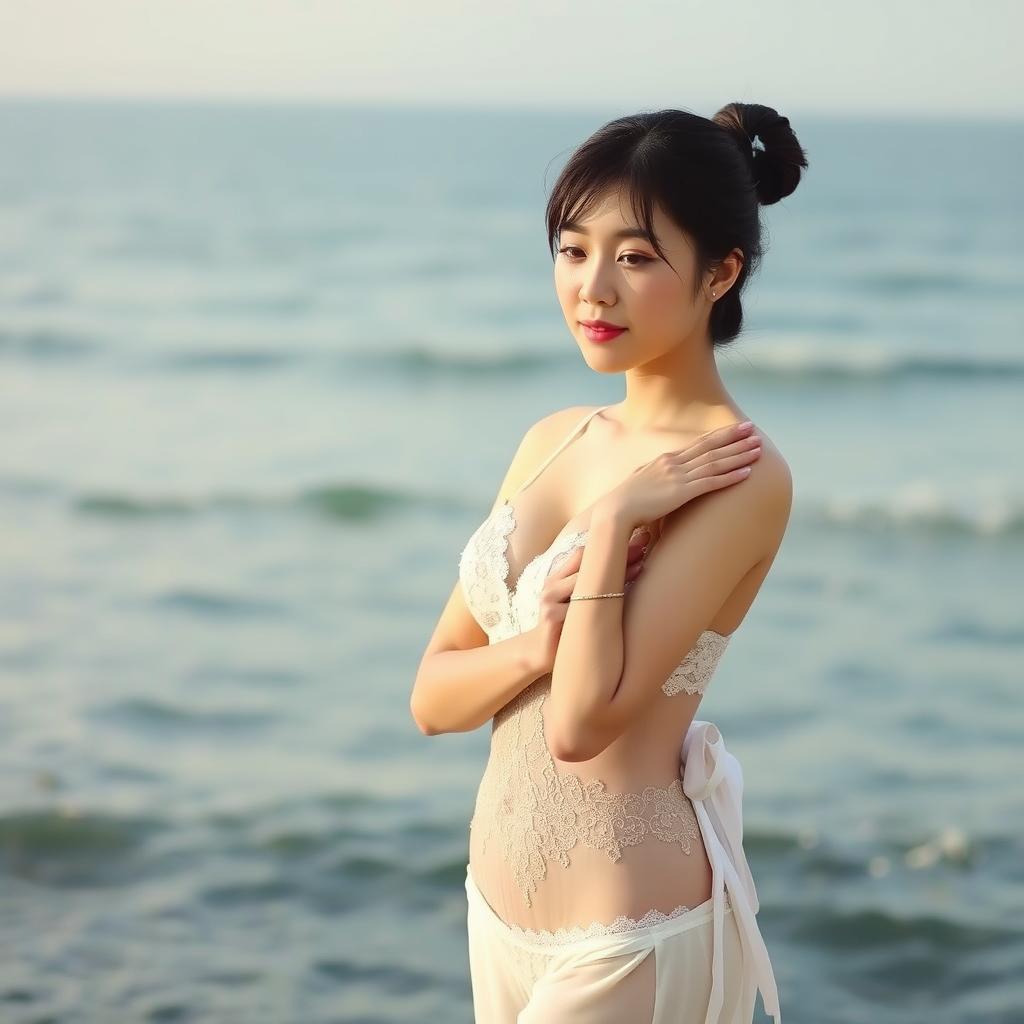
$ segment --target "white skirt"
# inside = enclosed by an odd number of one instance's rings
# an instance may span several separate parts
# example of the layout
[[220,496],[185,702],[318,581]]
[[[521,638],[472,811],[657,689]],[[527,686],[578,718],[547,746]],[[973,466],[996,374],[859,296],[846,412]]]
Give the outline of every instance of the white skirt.
[[766,1012],[781,1024],[777,989],[769,957],[755,918],[760,904],[742,846],[742,772],[738,761],[726,748],[720,732],[712,722],[693,719],[681,746],[680,769],[684,792],[692,801],[713,870],[712,896],[701,905],[653,925],[562,939],[556,932],[532,936],[502,920],[480,892],[467,865],[466,880],[469,957],[476,1024],[715,1024],[752,1024],[757,993],[760,989]]
[[[581,939],[532,941],[502,921],[477,888],[467,867],[466,886],[468,905],[467,923],[474,1018],[480,1024],[704,1024],[708,1011],[713,983],[712,962],[714,952],[712,899],[677,916],[653,925]],[[730,906],[724,916],[722,999],[718,1020],[723,1024],[751,1024],[757,987],[749,970],[744,970],[743,944]]]

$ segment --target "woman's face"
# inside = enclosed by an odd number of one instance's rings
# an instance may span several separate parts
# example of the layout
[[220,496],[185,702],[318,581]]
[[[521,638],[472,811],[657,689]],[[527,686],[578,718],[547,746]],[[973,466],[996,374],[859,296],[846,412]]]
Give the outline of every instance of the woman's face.
[[[694,248],[686,235],[657,206],[653,212],[656,236],[671,265],[662,260],[648,239],[632,234],[642,228],[632,215],[625,193],[610,194],[580,222],[568,222],[560,231],[554,269],[556,291],[565,319],[589,366],[600,372],[621,372],[659,358],[696,335],[705,337],[711,305],[704,289],[692,296],[696,264]],[[581,321],[602,320],[627,329],[610,340],[596,341],[588,337]]]

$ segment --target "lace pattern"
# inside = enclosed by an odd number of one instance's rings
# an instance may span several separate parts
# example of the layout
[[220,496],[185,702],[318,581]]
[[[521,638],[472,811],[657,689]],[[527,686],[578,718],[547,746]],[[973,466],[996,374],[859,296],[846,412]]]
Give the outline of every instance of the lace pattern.
[[672,672],[662,687],[663,692],[670,697],[683,691],[689,694],[703,693],[727,645],[729,638],[711,630],[705,630],[698,638],[695,645],[680,664]]
[[[512,504],[506,502],[497,506],[470,537],[459,558],[459,577],[467,606],[492,643],[534,627],[539,611],[539,600],[545,579],[557,563],[585,541],[588,531],[582,530],[557,537],[547,551],[541,553],[524,567],[511,591],[506,580],[510,570],[507,559],[508,539],[516,525]],[[693,695],[704,692],[731,637],[706,629],[661,687],[668,697],[683,692]],[[624,584],[627,591],[631,585],[631,579]]]
[[678,777],[667,787],[647,786],[641,792],[609,793],[603,780],[584,780],[572,773],[560,774],[548,749],[543,732],[542,706],[551,683],[548,675],[521,692],[495,716],[488,762],[479,788],[470,830],[477,830],[482,855],[496,832],[503,860],[508,865],[527,906],[547,872],[547,862],[556,862],[567,869],[570,865],[569,853],[579,842],[606,853],[613,862],[621,859],[623,848],[639,844],[647,838],[676,843],[685,855],[693,852],[693,844],[701,841],[698,821]]
[[506,554],[508,536],[516,525],[508,504],[497,507],[471,536],[459,558],[459,577],[468,607],[491,641],[495,642],[494,631],[510,619],[510,610],[508,606],[506,580],[509,570]]
[[685,905],[681,905],[667,914],[655,909],[648,911],[639,920],[622,914],[609,924],[595,922],[587,926],[576,926],[561,928],[552,931],[541,929],[537,930],[507,923],[508,928],[521,939],[537,945],[556,946],[579,941],[598,936],[623,933],[657,924],[680,916],[691,909]]
[[[595,922],[588,925],[563,927],[554,930],[534,929],[503,921],[504,926],[521,941],[540,947],[558,947],[600,936],[622,934],[654,926],[679,917],[694,910],[686,905],[679,905],[668,913],[653,908],[637,919],[624,915],[617,916],[611,923]],[[731,910],[731,901],[726,891],[723,907],[727,911]]]
[[[701,840],[697,818],[678,778],[666,787],[647,786],[641,792],[609,793],[603,781],[560,772],[546,746],[542,709],[552,681],[548,673],[524,689],[493,717],[490,756],[479,787],[470,830],[482,856],[489,842],[495,841],[528,907],[546,874],[549,861],[570,867],[570,851],[580,843],[605,852],[613,863],[621,860],[623,848],[651,839],[677,844],[687,856]],[[459,572],[468,606],[492,643],[534,626],[539,610],[539,600],[545,579],[556,563],[584,541],[586,530],[558,536],[550,548],[525,566],[511,591],[508,587],[507,539],[515,525],[513,509],[508,503],[497,507],[472,536],[460,558]],[[706,630],[662,687],[666,695],[703,692],[729,639]]]

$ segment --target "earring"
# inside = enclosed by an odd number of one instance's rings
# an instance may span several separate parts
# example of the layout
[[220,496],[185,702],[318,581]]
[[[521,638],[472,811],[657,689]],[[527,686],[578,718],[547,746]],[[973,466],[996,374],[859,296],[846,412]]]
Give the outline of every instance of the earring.
[[716,295],[716,293],[714,289],[712,289],[711,293],[713,299]]

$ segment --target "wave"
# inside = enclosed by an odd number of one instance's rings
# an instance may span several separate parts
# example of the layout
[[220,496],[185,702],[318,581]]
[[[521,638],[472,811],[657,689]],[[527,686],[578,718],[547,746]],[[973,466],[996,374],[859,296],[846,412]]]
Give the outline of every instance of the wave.
[[749,351],[743,350],[737,361],[733,360],[738,351],[726,349],[719,358],[726,373],[750,374],[755,376],[814,381],[843,380],[893,381],[903,378],[1003,378],[1024,376],[1024,359],[1001,353],[966,352],[959,353],[898,352],[867,345],[830,350],[825,348],[783,343],[767,344]]
[[946,955],[975,953],[983,949],[998,949],[1015,940],[1017,932],[1012,928],[956,920],[952,915],[919,913],[915,914],[892,913],[880,906],[850,909],[813,910],[805,908],[798,920],[792,923],[791,939],[821,948],[851,951],[858,949],[873,950],[885,942],[900,951],[891,955],[911,961],[918,955],[909,951],[921,948],[940,948]]
[[1019,496],[996,496],[986,499],[974,499],[975,507],[967,507],[926,488],[920,488],[910,492],[898,493],[883,501],[867,499],[815,499],[801,503],[793,518],[812,526],[836,527],[864,533],[905,533],[917,536],[957,536],[985,538],[1013,538],[1024,536],[1024,500]]
[[101,346],[94,340],[71,332],[37,328],[18,329],[0,328],[0,354],[36,360],[76,359],[97,353]]
[[[77,495],[71,499],[72,508],[81,514],[106,518],[168,518],[197,516],[213,512],[280,511],[306,511],[326,518],[347,521],[363,521],[384,515],[392,510],[422,503],[422,497],[402,490],[355,484],[339,484],[314,486],[279,495],[267,495],[228,493],[195,498],[155,497],[150,498],[115,492],[96,492]],[[25,480],[16,480],[11,488],[23,493],[45,490],[41,485],[33,488]],[[7,484],[0,480],[0,493],[8,489]]]
[[5,869],[8,873],[29,875],[36,883],[54,885],[82,883],[100,884],[104,875],[109,875],[111,884],[123,884],[123,862],[137,853],[150,836],[169,827],[169,821],[158,816],[118,815],[80,808],[68,802],[53,807],[13,810],[0,815],[0,847],[4,852]]
[[[132,364],[178,374],[200,374],[214,372],[270,372],[303,365],[318,371],[347,372],[372,371],[383,376],[405,374],[505,379],[511,374],[527,377],[550,371],[573,371],[580,359],[573,347],[558,342],[549,349],[491,349],[468,352],[442,351],[424,343],[368,353],[339,352],[323,348],[205,347],[131,355]],[[887,382],[902,379],[1000,379],[1024,377],[1024,359],[1007,353],[969,351],[963,353],[903,352],[880,348],[877,344],[845,344],[840,348],[742,338],[717,356],[724,375],[797,382]],[[0,353],[27,359],[80,359],[99,354],[104,348],[98,341],[67,332],[36,329],[0,330]]]
[[160,367],[171,371],[187,373],[230,370],[239,371],[266,371],[299,364],[304,360],[302,354],[283,350],[255,349],[241,349],[219,350],[212,349],[180,352],[163,356],[158,360]]
[[[471,516],[480,514],[482,506],[475,502],[374,485],[338,483],[313,486],[278,495],[239,494],[235,493],[184,498],[170,496],[150,497],[115,492],[78,494],[70,499],[72,509],[79,514],[112,519],[139,519],[189,517],[220,513],[297,512],[342,522],[361,523],[424,507]],[[974,537],[987,539],[1024,537],[1024,497],[997,493],[987,498],[971,495],[969,504],[922,484],[879,499],[824,497],[798,498],[794,505],[792,522],[802,527],[869,533]],[[56,489],[21,479],[0,480],[0,493],[14,492],[52,497]]]
[[[724,348],[718,357],[724,374],[797,381],[892,380],[903,378],[987,378],[1024,377],[1024,359],[1002,353],[962,353],[895,352],[868,345],[833,349],[796,343],[751,341],[748,349],[742,338],[732,346]],[[486,352],[476,353],[440,352],[424,346],[414,346],[369,356],[348,357],[346,361],[378,369],[412,370],[458,374],[505,376],[510,373],[526,374],[554,368],[570,369],[578,363],[576,352],[567,346],[555,352]]]
[[128,697],[97,706],[90,710],[91,717],[115,722],[135,728],[154,728],[159,730],[210,731],[219,734],[227,730],[243,730],[272,726],[276,718],[272,712],[256,709],[242,709],[233,705],[219,709],[188,707],[152,697]]

